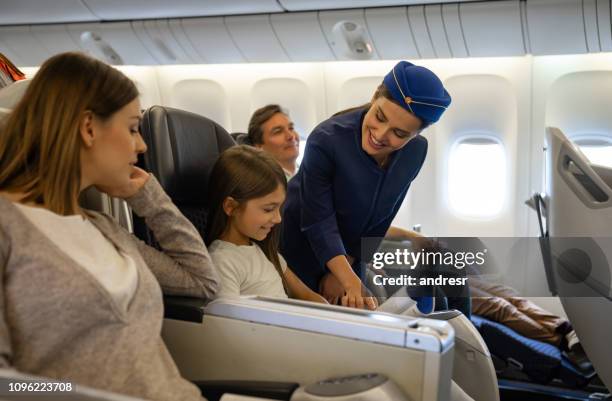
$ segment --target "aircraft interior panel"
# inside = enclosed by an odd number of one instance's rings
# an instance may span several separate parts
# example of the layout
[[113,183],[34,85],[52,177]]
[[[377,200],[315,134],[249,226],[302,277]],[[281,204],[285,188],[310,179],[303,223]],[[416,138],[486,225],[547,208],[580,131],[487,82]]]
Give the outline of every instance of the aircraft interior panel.
[[[0,37],[5,44],[16,57],[14,62],[26,66],[33,66],[40,65],[44,60],[48,58],[51,54],[39,41],[32,33],[29,26],[4,26],[0,28]],[[17,46],[11,44],[21,43]]]
[[79,45],[70,34],[66,26],[67,25],[43,25],[45,26],[30,25],[30,31],[43,46],[49,51],[49,55],[55,54],[68,51],[72,51],[80,49]]
[[61,23],[83,21],[95,21],[99,19],[81,0],[59,0],[52,2],[41,2],[37,0],[4,0],[2,3],[3,11],[0,15],[0,25],[21,24],[42,24],[52,22]]
[[375,47],[366,21],[365,10],[355,10],[345,10],[323,11],[319,12],[319,20],[323,31],[331,48],[335,55],[337,60],[369,60],[380,59]]
[[200,59],[207,63],[238,63],[246,61],[244,57],[236,46],[226,27],[223,17],[211,17],[207,18],[198,18],[180,19],[182,29],[196,51]]
[[95,15],[102,19],[112,20],[117,19],[125,19],[127,15],[131,19],[146,19],[178,17],[188,15],[199,15],[206,16],[210,15],[241,14],[282,12],[283,8],[274,0],[234,0],[230,2],[222,0],[209,0],[205,1],[191,0],[176,0],[169,2],[162,0],[157,0],[144,2],[140,0],[84,0],[84,2]]
[[[413,57],[419,57],[418,51],[413,36],[408,20],[406,7],[390,7],[392,8],[366,9],[366,19],[369,30],[374,46],[382,59],[398,59],[404,57],[408,58]],[[398,35],[402,40],[397,40]]]
[[442,15],[442,5],[436,5],[426,5],[424,8],[426,22],[429,34],[435,49],[438,58],[449,58],[453,57],[448,41],[448,34],[445,27]]
[[606,0],[597,0],[596,10],[597,20],[597,25],[599,29],[599,41],[601,48],[601,52],[608,52],[612,51],[612,42],[611,5],[610,1]]
[[213,80],[201,79],[185,79],[176,82],[172,87],[169,94],[167,103],[169,106],[203,115],[204,111],[213,120],[225,125],[230,121],[228,109],[228,101],[225,89],[219,84]]
[[[283,49],[287,54],[290,60],[300,62],[335,60],[335,57],[320,25],[317,12],[303,12],[305,13],[283,14],[272,14],[270,20],[276,35]],[[303,39],[308,37],[308,41]]]
[[[536,55],[546,55],[570,53],[577,54],[588,52],[587,44],[584,39],[585,31],[582,0],[556,0],[554,8],[550,8],[550,2],[546,0],[535,0],[527,2],[527,11],[528,29],[532,53]],[[557,29],[561,25],[565,29]],[[555,31],[555,35],[550,34]]]
[[[459,5],[460,19],[463,34],[470,56],[475,57],[487,57],[515,55],[520,56],[525,54],[525,44],[521,34],[522,28],[520,2],[516,0],[503,0],[505,1],[469,3]],[[495,35],[489,35],[491,31],[495,31]],[[499,43],[504,43],[503,47],[499,47]]]
[[234,16],[225,18],[225,23],[232,38],[242,54],[248,62],[282,62],[289,61],[289,57],[279,42],[271,24],[269,15],[253,15],[251,16]]
[[[157,65],[159,62],[144,46],[140,39],[134,31],[130,22],[110,22],[105,23],[68,24],[67,27],[74,41],[85,50],[96,56],[107,59],[115,53],[118,55],[122,63],[128,65]],[[112,49],[110,45],[112,42]]]
[[431,36],[428,30],[424,6],[409,6],[407,9],[407,13],[410,25],[420,58],[426,59],[437,58],[436,50],[432,41]]
[[453,57],[468,57],[469,54],[465,38],[463,17],[461,17],[459,12],[460,8],[460,4],[442,4],[442,17],[450,50]]
[[301,134],[304,139],[307,135],[317,124],[317,112],[315,100],[316,96],[312,93],[307,83],[299,79],[293,78],[264,78],[254,83],[250,93],[251,107],[253,111],[268,104],[277,104],[282,105],[288,110],[295,125],[296,131]]

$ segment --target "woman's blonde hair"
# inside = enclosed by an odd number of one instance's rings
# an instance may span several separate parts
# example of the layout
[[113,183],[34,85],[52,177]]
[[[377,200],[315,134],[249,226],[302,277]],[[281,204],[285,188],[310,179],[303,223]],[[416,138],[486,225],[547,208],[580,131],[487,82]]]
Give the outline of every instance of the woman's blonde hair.
[[62,53],[48,59],[41,67],[30,83],[23,97],[0,128],[0,191],[25,193],[24,202],[36,202],[61,215],[73,214],[81,183],[80,156],[81,145],[79,131],[81,121],[87,110],[104,121],[137,97],[138,92],[133,82],[122,73],[109,65],[80,53]]
[[[276,160],[266,152],[248,145],[240,145],[228,149],[222,153],[211,171],[208,189],[208,207],[207,226],[205,238],[207,245],[220,238],[229,224],[229,219],[223,208],[223,203],[227,197],[231,197],[242,207],[247,201],[265,196],[275,191],[280,184],[286,192],[287,184],[285,174]],[[260,247],[268,259],[274,266],[280,276],[286,291],[288,290],[281,267],[278,252],[279,247],[280,225],[275,225],[265,239],[261,241],[255,241]]]

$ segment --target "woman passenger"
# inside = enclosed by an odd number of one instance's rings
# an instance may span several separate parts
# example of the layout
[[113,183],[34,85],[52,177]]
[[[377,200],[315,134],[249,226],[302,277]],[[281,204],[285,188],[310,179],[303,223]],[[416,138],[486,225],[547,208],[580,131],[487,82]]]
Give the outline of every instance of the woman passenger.
[[[197,231],[172,203],[153,176],[135,166],[138,154],[147,150],[139,131],[140,105],[135,84],[119,71],[99,61],[78,53],[64,53],[51,58],[42,65],[22,99],[0,128],[0,312],[0,367],[11,367],[20,371],[152,400],[203,400],[197,387],[182,378],[161,338],[163,312],[162,293],[212,298],[218,286],[218,277],[207,251]],[[79,193],[92,185],[111,196],[125,199],[136,214],[144,218],[164,251],[153,249],[126,232],[109,216],[83,209],[78,204]]]

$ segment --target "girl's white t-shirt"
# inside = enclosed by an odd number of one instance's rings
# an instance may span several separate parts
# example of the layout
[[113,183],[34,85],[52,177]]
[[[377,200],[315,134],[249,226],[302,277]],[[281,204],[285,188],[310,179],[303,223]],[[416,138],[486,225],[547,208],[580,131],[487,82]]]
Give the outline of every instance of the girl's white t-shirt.
[[136,266],[132,258],[125,254],[120,253],[108,239],[88,220],[79,215],[62,216],[43,208],[33,207],[15,203],[19,210],[45,235],[62,251],[76,262],[96,279],[109,294],[121,310],[126,311],[138,285],[138,274]]
[[[259,246],[255,244],[249,245],[237,245],[221,240],[215,240],[208,248],[211,257],[219,273],[221,280],[221,287],[216,297],[234,297],[242,295],[251,295],[281,298],[288,298],[283,286],[282,280],[274,266],[267,258]],[[283,274],[287,268],[287,262],[278,254]]]

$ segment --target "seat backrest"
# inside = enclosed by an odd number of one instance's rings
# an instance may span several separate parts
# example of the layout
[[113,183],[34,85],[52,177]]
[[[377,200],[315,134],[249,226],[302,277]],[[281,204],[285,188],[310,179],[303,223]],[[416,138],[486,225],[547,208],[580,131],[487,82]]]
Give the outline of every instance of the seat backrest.
[[231,136],[237,144],[242,145],[253,145],[250,140],[247,133],[237,132],[235,132],[230,134]]
[[[226,149],[236,144],[226,130],[210,119],[193,113],[162,106],[153,106],[144,112],[141,128],[141,133],[149,151],[141,156],[140,165],[146,170],[154,174],[166,192],[181,211],[194,225],[203,237],[206,223],[206,205],[208,181],[210,172],[219,155]],[[142,220],[134,216],[134,233],[149,244],[155,244],[154,239]]]

